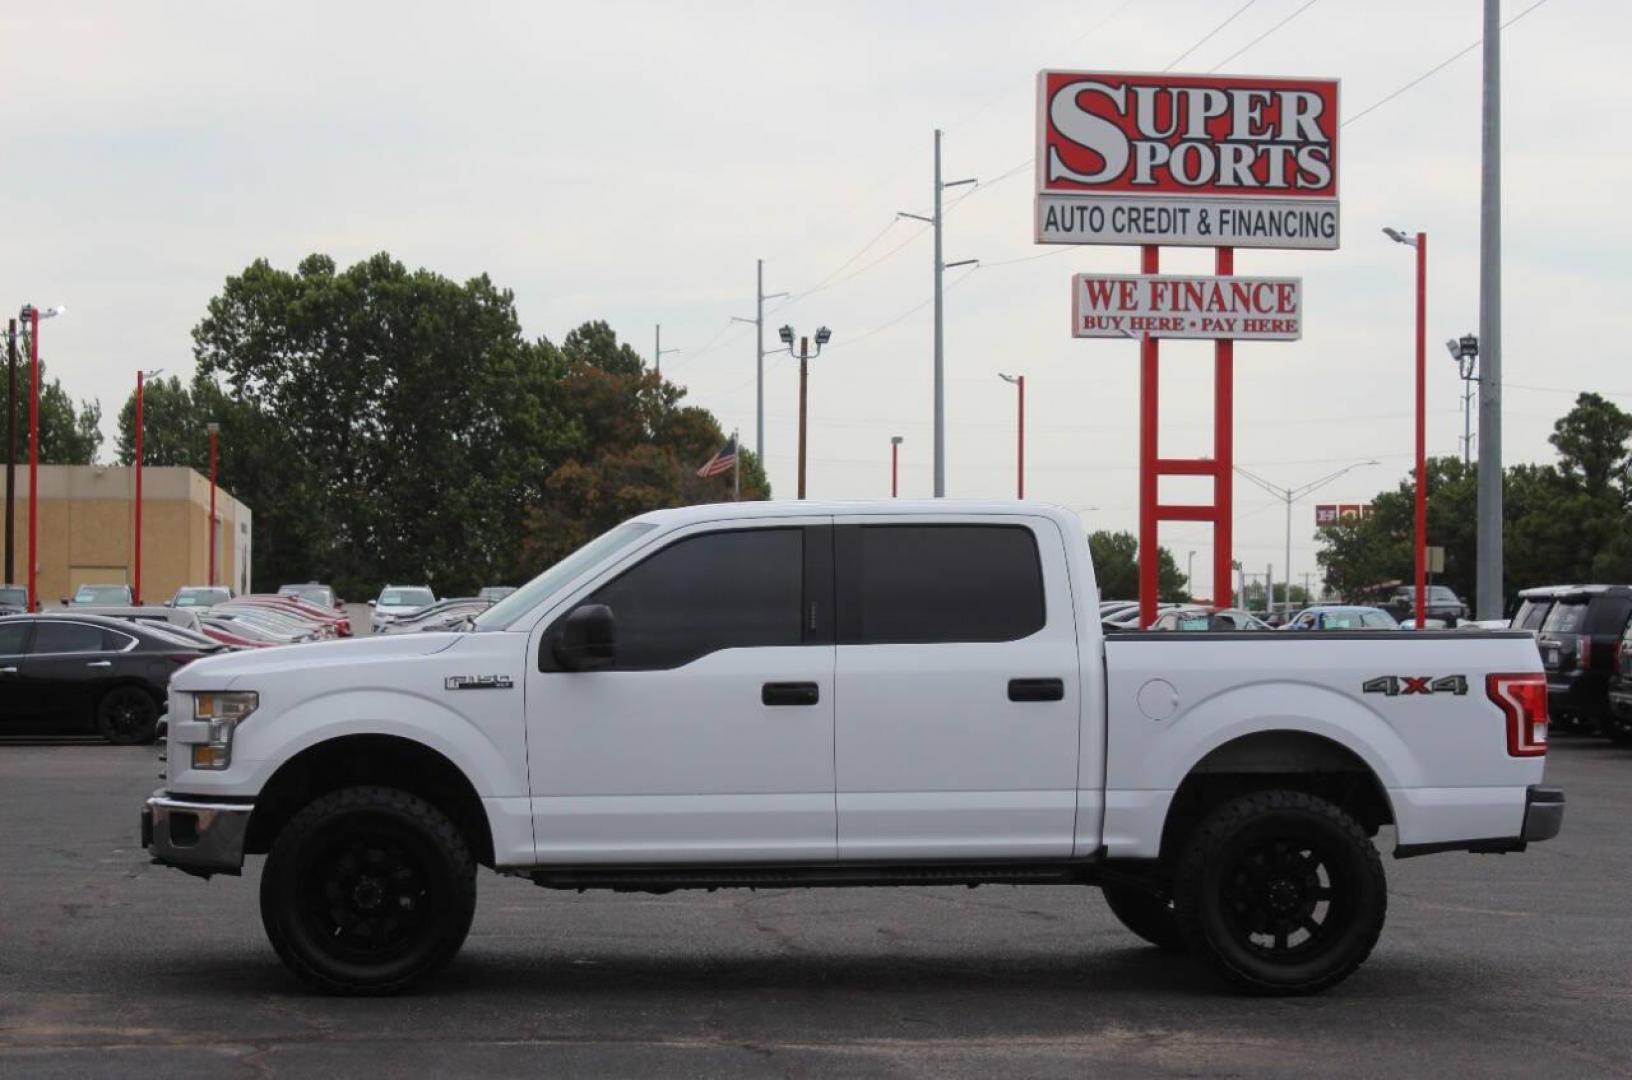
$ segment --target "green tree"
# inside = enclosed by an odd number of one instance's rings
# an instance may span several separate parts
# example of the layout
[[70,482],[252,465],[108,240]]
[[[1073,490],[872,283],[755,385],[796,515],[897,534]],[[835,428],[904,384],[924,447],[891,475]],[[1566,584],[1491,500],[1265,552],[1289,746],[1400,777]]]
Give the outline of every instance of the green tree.
[[[1100,530],[1089,534],[1088,541],[1101,596],[1103,600],[1139,599],[1138,539],[1132,532]],[[1190,599],[1185,587],[1184,575],[1179,569],[1175,558],[1167,548],[1158,547],[1158,599],[1162,602],[1184,602]]]
[[[201,469],[207,462],[207,443],[206,420],[195,407],[190,390],[174,375],[167,380],[159,379],[146,383],[143,396],[143,464],[153,466],[190,466]],[[122,407],[118,419],[116,457],[119,464],[127,466],[134,463],[135,395],[134,389]]]
[[[81,401],[77,409],[58,379],[48,376],[40,391],[39,410],[39,458],[42,464],[86,465],[95,463],[102,441],[100,429],[101,409],[98,400]],[[18,363],[17,442],[20,462],[28,459],[28,396],[33,369],[25,358]]]

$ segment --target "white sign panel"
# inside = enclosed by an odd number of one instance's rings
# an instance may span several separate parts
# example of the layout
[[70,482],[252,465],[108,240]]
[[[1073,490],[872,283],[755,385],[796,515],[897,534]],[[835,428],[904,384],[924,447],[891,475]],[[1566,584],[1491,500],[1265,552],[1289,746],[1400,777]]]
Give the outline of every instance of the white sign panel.
[[1037,197],[1035,239],[1040,243],[1109,244],[1331,250],[1339,246],[1339,215],[1336,201],[1315,204],[1302,200],[1137,197],[1041,194]]
[[1302,278],[1214,276],[1081,274],[1073,276],[1073,337],[1086,338],[1152,337],[1184,339],[1299,340],[1302,326]]

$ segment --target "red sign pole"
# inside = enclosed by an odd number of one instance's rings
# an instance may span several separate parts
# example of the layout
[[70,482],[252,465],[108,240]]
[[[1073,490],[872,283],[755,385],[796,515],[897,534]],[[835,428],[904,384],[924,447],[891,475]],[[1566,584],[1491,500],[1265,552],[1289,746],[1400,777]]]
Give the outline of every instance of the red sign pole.
[[[1233,607],[1232,570],[1233,516],[1233,340],[1221,339],[1215,342],[1214,498],[1216,516],[1214,520],[1214,586],[1212,600],[1215,607]],[[1230,277],[1234,272],[1234,249],[1220,246],[1215,252],[1215,274]]]
[[[1158,340],[1147,332],[1141,337],[1140,454],[1139,593],[1140,609],[1140,629],[1146,628],[1155,620],[1158,588],[1158,403],[1159,393]],[[1151,275],[1159,272],[1159,248],[1155,245],[1142,245],[1141,250],[1141,274]]]
[[137,374],[137,389],[135,406],[134,469],[135,502],[134,511],[134,565],[132,602],[137,605],[141,605],[142,561],[142,528],[143,490],[142,475],[143,453],[143,428],[144,372],[139,370]]
[[1426,372],[1426,297],[1427,239],[1425,231],[1416,233],[1416,353],[1415,456],[1416,462],[1415,495],[1415,591],[1416,630],[1422,629],[1426,618],[1426,538],[1427,526],[1425,456],[1426,427],[1425,412]]

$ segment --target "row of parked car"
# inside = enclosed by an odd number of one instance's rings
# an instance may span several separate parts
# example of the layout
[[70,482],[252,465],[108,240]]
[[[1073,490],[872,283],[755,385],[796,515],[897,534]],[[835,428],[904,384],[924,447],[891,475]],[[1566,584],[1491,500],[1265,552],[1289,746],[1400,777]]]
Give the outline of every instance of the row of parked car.
[[[56,609],[28,612],[25,591],[0,588],[0,727],[0,735],[70,731],[93,732],[116,744],[147,743],[156,737],[166,708],[169,681],[174,672],[197,658],[229,650],[274,647],[353,636],[350,618],[331,586],[313,582],[282,586],[277,593],[235,596],[230,589],[214,586],[183,586],[163,605],[134,605],[128,585],[85,585]],[[373,605],[372,629],[380,633],[459,629],[512,589],[485,588],[479,596],[437,600],[428,588],[387,586]]]
[[1511,625],[1534,633],[1547,676],[1549,707],[1553,724],[1560,729],[1608,735],[1619,743],[1632,742],[1632,585],[1607,584],[1553,586],[1523,590]]

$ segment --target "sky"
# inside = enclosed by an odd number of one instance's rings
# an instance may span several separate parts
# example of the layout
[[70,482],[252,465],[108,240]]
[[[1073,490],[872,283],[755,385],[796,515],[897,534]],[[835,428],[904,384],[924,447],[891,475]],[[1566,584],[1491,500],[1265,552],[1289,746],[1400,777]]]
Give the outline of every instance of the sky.
[[[1375,110],[1358,114],[1480,39],[1480,3],[1471,0],[1076,0],[1065,2],[676,3],[412,2],[0,2],[6,43],[0,110],[10,165],[1,175],[0,303],[69,306],[41,330],[42,357],[74,398],[101,400],[109,457],[117,414],[141,367],[191,377],[191,331],[226,278],[260,257],[287,269],[314,251],[347,265],[380,251],[460,281],[484,272],[513,293],[525,333],[558,341],[584,320],[603,319],[645,356],[661,323],[665,374],[755,445],[753,327],[755,259],[764,259],[767,301],[766,348],[777,349],[776,326],[834,331],[810,372],[809,495],[826,499],[888,496],[890,436],[902,435],[901,494],[932,493],[931,242],[924,225],[895,215],[930,211],[933,129],[945,129],[944,176],[980,182],[947,192],[945,260],[982,260],[946,274],[947,494],[1006,498],[1015,490],[1015,391],[998,372],[1027,375],[1027,496],[1077,509],[1089,529],[1137,528],[1137,346],[1068,336],[1071,274],[1138,270],[1131,248],[1035,246],[1031,233],[1036,72],[1042,68],[1339,77],[1342,245],[1336,252],[1239,251],[1236,273],[1302,276],[1306,325],[1302,341],[1236,346],[1236,461],[1274,483],[1292,488],[1371,459],[1293,508],[1292,579],[1315,573],[1314,504],[1363,501],[1404,478],[1412,460],[1413,258],[1380,233],[1385,224],[1430,234],[1428,452],[1460,453],[1460,380],[1442,341],[1478,327],[1480,56],[1477,48]],[[1623,67],[1632,7],[1617,0],[1546,0],[1503,33],[1504,460],[1551,461],[1550,427],[1583,389],[1632,405],[1616,296],[1628,293],[1632,227],[1621,199],[1632,186]],[[1162,456],[1200,456],[1212,447],[1211,346],[1168,342],[1162,349]],[[797,364],[777,352],[765,360],[765,455],[776,494],[795,491]],[[1250,572],[1284,574],[1285,503],[1237,480],[1235,553]],[[1172,522],[1160,537],[1209,592],[1210,527]],[[1163,272],[1210,273],[1211,251],[1165,249]],[[1207,501],[1209,480],[1166,478],[1162,501]],[[1506,0],[1504,21],[1536,1]]]

